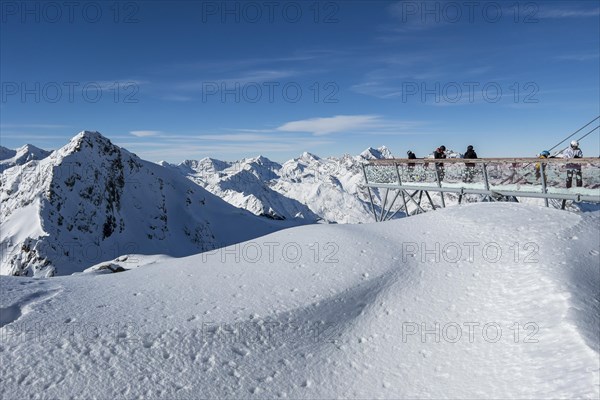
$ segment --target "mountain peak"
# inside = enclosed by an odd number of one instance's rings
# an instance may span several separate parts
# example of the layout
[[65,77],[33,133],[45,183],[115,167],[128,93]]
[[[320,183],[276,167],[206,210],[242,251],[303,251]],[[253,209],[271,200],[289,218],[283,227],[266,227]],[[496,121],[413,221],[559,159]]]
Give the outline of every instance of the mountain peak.
[[72,138],[70,142],[72,143],[91,142],[97,142],[106,141],[110,142],[110,140],[102,135],[100,132],[94,131],[82,131]]
[[241,161],[242,163],[259,165],[259,166],[271,169],[277,169],[282,168],[280,164],[273,161],[264,156],[260,155],[259,156],[250,158],[248,159],[244,159]]
[[312,161],[319,160],[321,159],[317,156],[309,152],[305,152],[307,151],[303,152],[300,158],[300,159],[308,161]]
[[50,152],[37,147],[31,144],[25,144],[16,150],[17,154],[31,154],[35,155],[42,154],[49,154]]
[[266,157],[262,155],[260,155],[258,156],[253,158],[253,161],[260,163],[270,163],[271,161]]
[[384,159],[393,158],[393,156],[390,150],[385,146],[382,146],[377,149],[370,147],[368,148],[360,154],[360,157],[370,160],[375,159]]
[[[106,137],[96,131],[82,131],[71,139],[69,143],[58,151],[63,156],[64,156],[83,151],[93,151],[98,154],[104,156],[122,152],[129,153],[125,150],[114,144]],[[131,155],[136,158],[132,153]]]

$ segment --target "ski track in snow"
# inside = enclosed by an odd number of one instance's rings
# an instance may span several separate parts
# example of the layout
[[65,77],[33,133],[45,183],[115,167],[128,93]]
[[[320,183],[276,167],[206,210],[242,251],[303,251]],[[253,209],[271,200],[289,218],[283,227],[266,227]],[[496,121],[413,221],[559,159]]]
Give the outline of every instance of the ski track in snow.
[[[2,398],[129,398],[133,397],[190,398],[524,398],[599,397],[599,363],[597,337],[599,316],[598,217],[517,204],[474,204],[442,210],[406,219],[377,224],[297,227],[256,239],[253,243],[297,243],[306,250],[311,243],[335,242],[339,247],[336,263],[323,263],[325,253],[317,260],[307,250],[297,262],[286,262],[278,253],[272,262],[265,256],[257,262],[222,260],[222,253],[161,260],[135,270],[109,275],[89,273],[43,280],[1,277],[1,308],[13,310],[0,327],[1,390]],[[495,243],[506,253],[497,263],[480,257],[452,263],[429,254],[403,257],[402,245],[408,243],[426,243],[428,250],[436,243]],[[495,343],[483,340],[480,333],[470,343],[466,329],[458,342],[417,335],[403,336],[403,324],[413,323],[431,328],[437,323],[499,323],[503,336]],[[522,329],[527,322],[539,327],[530,344],[524,341],[533,330]],[[48,328],[48,332],[26,332],[37,324]],[[523,249],[528,242],[537,245],[535,255]],[[518,322],[521,327],[517,342],[511,326]],[[521,251],[517,260],[511,246],[517,242]],[[23,314],[15,321],[16,309]],[[523,262],[527,255],[535,262]]]

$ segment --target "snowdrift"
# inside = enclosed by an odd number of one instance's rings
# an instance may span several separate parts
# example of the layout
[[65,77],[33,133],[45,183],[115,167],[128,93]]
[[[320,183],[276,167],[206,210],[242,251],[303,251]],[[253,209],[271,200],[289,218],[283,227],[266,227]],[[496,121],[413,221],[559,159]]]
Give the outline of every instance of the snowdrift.
[[173,398],[526,398],[599,397],[599,369],[598,338],[600,283],[598,213],[579,215],[546,208],[509,203],[465,205],[381,224],[359,225],[316,225],[293,228],[230,247],[180,259],[157,259],[149,265],[117,274],[86,273],[47,280],[1,277],[1,394],[3,398],[95,398],[150,397]]

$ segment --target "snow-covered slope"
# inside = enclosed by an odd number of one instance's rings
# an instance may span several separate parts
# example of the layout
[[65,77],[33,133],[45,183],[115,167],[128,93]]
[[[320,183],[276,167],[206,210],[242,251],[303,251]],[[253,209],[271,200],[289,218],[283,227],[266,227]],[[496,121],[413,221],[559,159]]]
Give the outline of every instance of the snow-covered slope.
[[145,161],[113,144],[97,132],[82,132],[71,140],[69,144],[40,161],[35,161],[5,170],[2,174],[0,192],[2,227],[0,243],[4,252],[0,269],[2,274],[49,276],[56,274],[69,274],[125,253],[166,254],[173,256],[184,256],[246,240],[272,232],[284,226],[233,207],[170,169]]
[[216,252],[179,259],[153,260],[155,264],[116,274],[87,273],[48,280],[1,277],[1,398],[312,398],[599,398],[598,326],[600,313],[598,287],[600,283],[598,214],[583,215],[512,203],[467,205],[380,224],[350,225],[313,225],[289,229]]
[[10,158],[15,156],[16,152],[16,150],[9,149],[3,146],[0,146],[0,161]]
[[356,223],[370,222],[372,218],[365,189],[359,188],[358,184],[362,182],[361,163],[367,160],[393,157],[387,147],[383,146],[377,149],[369,148],[356,157],[346,155],[340,158],[321,158],[305,151],[300,157],[290,160],[281,165],[261,156],[234,162],[228,162],[207,158],[197,161],[187,161],[175,166],[163,162],[161,165],[174,168],[201,186],[235,206],[246,209],[257,215],[267,216],[275,219],[300,220],[307,222]]
[[30,144],[27,144],[15,150],[8,149],[4,147],[0,147],[0,172],[12,167],[23,165],[32,160],[41,160],[47,157],[51,154],[51,151],[47,151],[36,147]]

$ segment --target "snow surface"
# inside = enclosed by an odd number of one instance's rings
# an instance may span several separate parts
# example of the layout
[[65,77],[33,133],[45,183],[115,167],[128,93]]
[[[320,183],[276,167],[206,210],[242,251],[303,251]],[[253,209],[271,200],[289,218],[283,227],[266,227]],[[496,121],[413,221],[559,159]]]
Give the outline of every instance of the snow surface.
[[[600,213],[579,214],[513,203],[482,203],[454,207],[388,223],[353,225],[311,225],[284,230],[228,248],[178,259],[153,259],[145,266],[115,274],[92,272],[50,279],[0,277],[0,369],[2,398],[349,398],[599,398],[599,340]],[[457,326],[462,328],[462,336],[457,339]]]

